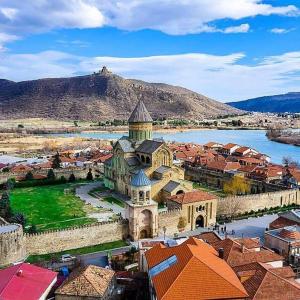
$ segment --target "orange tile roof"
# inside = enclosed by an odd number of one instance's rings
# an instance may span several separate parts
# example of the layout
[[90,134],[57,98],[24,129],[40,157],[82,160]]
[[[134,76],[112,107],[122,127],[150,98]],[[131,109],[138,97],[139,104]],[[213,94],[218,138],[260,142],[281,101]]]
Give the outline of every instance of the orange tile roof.
[[229,143],[225,145],[224,144],[223,149],[228,149],[229,150],[234,147],[238,146],[238,145],[233,143]]
[[207,162],[207,168],[215,170],[226,171],[232,170],[236,170],[240,168],[241,166],[238,162],[234,162],[218,161]]
[[20,164],[21,165],[17,165],[11,168],[10,171],[13,173],[23,173],[28,172],[33,170],[34,169],[29,166]]
[[178,246],[168,248],[162,245],[158,245],[149,250],[145,253],[149,269],[170,257],[176,254],[177,262],[168,268],[152,277],[152,282],[155,289],[157,298],[161,300],[206,299],[232,299],[234,298],[243,299],[247,297],[247,293],[233,271],[224,260],[219,258],[216,251],[209,245],[201,241],[191,237],[190,239]]
[[248,150],[252,150],[248,147],[244,146],[241,147],[236,149],[235,152],[243,154],[241,153],[243,153]]
[[239,239],[234,239],[235,242],[239,243],[239,244],[244,246],[248,249],[259,248],[261,247],[260,240],[259,238],[237,238]]
[[280,231],[279,235],[280,237],[290,239],[298,239],[296,240],[300,239],[300,232],[298,231],[289,230],[285,228],[284,228]]
[[216,196],[203,191],[198,190],[194,190],[194,191],[183,193],[176,195],[171,196],[167,199],[176,202],[180,204],[184,204],[191,203],[216,199]]
[[[265,300],[269,299],[276,300],[293,300],[300,299],[300,285],[294,281],[287,279],[278,272],[277,268],[271,268],[268,265],[260,263],[252,263],[236,267],[234,269],[237,275],[242,279],[243,285],[247,291],[251,299],[256,300]],[[246,271],[251,271],[253,273],[245,274]]]

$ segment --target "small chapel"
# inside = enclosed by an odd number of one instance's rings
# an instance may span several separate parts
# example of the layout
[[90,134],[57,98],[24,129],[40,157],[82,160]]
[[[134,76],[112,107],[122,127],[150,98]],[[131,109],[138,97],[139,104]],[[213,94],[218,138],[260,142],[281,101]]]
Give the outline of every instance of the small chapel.
[[104,164],[104,183],[107,188],[114,190],[122,194],[128,198],[126,211],[129,222],[129,228],[132,239],[136,240],[142,238],[152,237],[158,235],[158,203],[165,202],[168,197],[191,191],[193,189],[191,182],[184,180],[184,169],[178,166],[173,165],[173,154],[166,142],[160,139],[154,139],[152,129],[153,121],[142,100],[140,99],[128,120],[129,126],[129,135],[121,138],[113,145],[113,157]]

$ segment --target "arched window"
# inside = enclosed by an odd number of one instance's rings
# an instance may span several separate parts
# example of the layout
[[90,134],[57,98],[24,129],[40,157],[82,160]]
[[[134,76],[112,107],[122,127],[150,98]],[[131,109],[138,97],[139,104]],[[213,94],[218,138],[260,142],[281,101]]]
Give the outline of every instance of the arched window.
[[146,163],[149,164],[150,164],[150,159],[147,155],[146,159]]
[[143,155],[141,155],[141,159],[144,164],[145,161],[145,156]]

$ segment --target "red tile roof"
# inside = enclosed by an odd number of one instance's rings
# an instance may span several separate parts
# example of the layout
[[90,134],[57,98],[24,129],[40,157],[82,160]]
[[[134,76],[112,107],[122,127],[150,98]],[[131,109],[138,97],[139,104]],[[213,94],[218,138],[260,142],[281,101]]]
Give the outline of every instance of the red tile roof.
[[232,149],[234,147],[238,146],[238,145],[233,143],[229,143],[225,145],[224,144],[223,149],[231,150],[229,149]]
[[166,269],[157,274],[152,277],[152,280],[158,300],[207,299],[232,299],[234,298],[243,299],[247,297],[247,293],[233,271],[224,260],[219,258],[216,251],[208,244],[194,238],[190,239],[178,246],[168,248],[162,245],[157,245],[149,250],[145,254],[149,268],[151,268],[174,255],[176,256],[177,261]]
[[215,243],[221,240],[220,236],[218,235],[214,232],[204,232],[202,233],[193,237],[200,239],[201,239],[211,245],[214,243]]
[[284,259],[283,257],[268,249],[263,248],[259,251],[255,251],[248,249],[244,245],[244,247],[238,242],[229,238],[227,238],[211,245],[217,250],[223,247],[224,251],[224,258],[227,262],[232,267],[241,265],[254,262],[262,262],[266,263],[276,261],[283,261]]
[[225,171],[236,170],[240,168],[241,166],[238,162],[234,162],[218,161],[207,162],[207,168],[209,169],[221,171]]
[[39,299],[46,291],[56,280],[57,273],[52,271],[29,264],[25,263],[20,263],[22,264],[15,265],[2,270],[0,270],[0,300],[15,300],[19,299],[26,300],[34,300]]
[[282,270],[278,272],[277,268],[273,268],[265,264],[259,263],[252,263],[236,267],[234,267],[235,272],[240,278],[251,299],[256,300],[265,300],[269,299],[276,300],[293,300],[300,299],[300,285],[293,280],[290,280],[285,277]]
[[300,223],[296,222],[296,221],[285,218],[283,216],[279,216],[279,217],[269,224],[269,228],[271,229],[275,229],[282,228],[288,226],[296,225],[300,225]]
[[300,239],[300,232],[298,231],[289,230],[285,228],[284,228],[280,231],[279,236],[286,239]]
[[216,196],[205,192],[203,191],[196,190],[194,191],[183,193],[176,195],[171,196],[167,199],[176,202],[180,204],[184,204],[191,203],[216,199]]

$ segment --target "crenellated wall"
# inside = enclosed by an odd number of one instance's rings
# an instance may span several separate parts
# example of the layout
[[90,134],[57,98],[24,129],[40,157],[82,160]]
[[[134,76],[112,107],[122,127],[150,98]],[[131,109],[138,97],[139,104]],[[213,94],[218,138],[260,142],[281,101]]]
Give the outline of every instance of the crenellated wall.
[[89,225],[65,229],[66,230],[57,230],[34,234],[25,234],[25,246],[28,255],[35,254],[41,254],[57,252],[67,250],[100,244],[124,239],[128,234],[128,225],[126,221],[119,220],[115,222],[105,222]]
[[219,198],[218,205],[217,214],[231,215],[238,213],[243,213],[251,211],[251,210],[256,211],[260,209],[269,208],[273,207],[286,205],[295,203],[296,204],[300,204],[300,191],[296,189],[294,190],[289,190],[258,194],[230,197],[223,198]]

